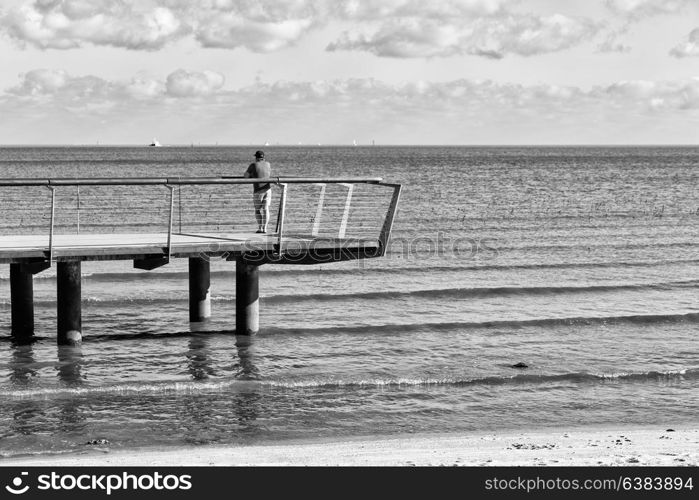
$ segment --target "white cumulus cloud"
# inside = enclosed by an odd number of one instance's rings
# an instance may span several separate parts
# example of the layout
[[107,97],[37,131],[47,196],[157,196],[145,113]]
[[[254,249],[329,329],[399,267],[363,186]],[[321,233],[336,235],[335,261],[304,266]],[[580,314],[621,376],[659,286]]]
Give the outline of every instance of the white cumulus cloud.
[[590,92],[591,96],[598,100],[606,100],[614,104],[628,105],[653,110],[663,109],[670,110],[694,110],[699,109],[699,78],[680,81],[651,81],[641,80],[617,82],[606,87],[597,87]]
[[506,0],[445,0],[441,2],[426,2],[422,0],[340,0],[333,2],[317,0],[203,0],[197,2],[175,0],[34,0],[0,15],[0,30],[20,44],[46,49],[71,49],[89,45],[117,47],[136,50],[156,50],[189,36],[202,46],[231,49],[244,48],[254,52],[267,53],[295,45],[311,31],[331,25],[348,30],[342,36],[330,35],[328,50],[359,50],[389,57],[426,57],[471,54],[497,58],[510,54],[531,55],[562,50],[588,40],[600,30],[600,24],[588,19],[560,15],[543,15],[516,12],[517,2]]
[[126,81],[111,81],[91,75],[81,76],[73,76],[63,70],[47,69],[36,69],[20,75],[20,83],[6,91],[8,95],[27,100],[50,101],[59,104],[71,103],[78,106],[81,102],[87,104],[95,100],[112,101],[116,106],[122,102],[127,107],[132,100],[159,102],[166,98],[184,98],[208,96],[219,92],[225,81],[224,76],[219,73],[211,71],[190,71],[179,69],[169,74],[164,81],[151,78],[135,77]]
[[699,56],[699,28],[692,30],[685,41],[671,49],[670,54],[678,58],[687,57],[695,57]]
[[121,86],[92,75],[73,77],[63,70],[43,69],[36,69],[20,75],[20,85],[7,90],[8,94],[21,98],[43,102],[59,102],[65,105],[69,105],[108,100],[114,100],[119,94]]
[[[167,103],[174,98],[183,103],[189,101],[198,106],[205,102],[219,106],[228,114],[230,106],[266,108],[270,110],[292,106],[307,109],[329,106],[376,107],[389,111],[423,106],[427,109],[455,109],[477,105],[486,109],[500,106],[514,108],[584,107],[592,102],[607,106],[621,105],[649,110],[658,106],[650,103],[662,101],[666,109],[699,109],[699,79],[672,81],[648,81],[644,80],[622,81],[605,86],[598,86],[587,89],[571,86],[547,85],[526,85],[479,80],[461,79],[443,82],[420,81],[392,84],[369,78],[358,78],[312,81],[279,81],[271,83],[258,82],[249,86],[231,90],[223,89],[224,76],[214,71],[190,71],[179,69],[171,73],[163,80],[139,77],[126,81],[111,81],[91,75],[73,76],[62,70],[36,69],[20,75],[19,84],[5,91],[5,98],[49,98],[58,103],[66,99],[89,101],[99,99],[128,102],[128,97]],[[201,97],[209,101],[190,101],[189,97]]]
[[85,0],[40,0],[7,12],[0,20],[0,25],[9,36],[23,44],[29,44],[41,48],[67,49],[79,47],[85,44],[105,45],[138,50],[156,50],[187,33],[190,28],[171,10],[147,0],[139,2],[130,2],[126,0],[97,0],[89,2]]
[[689,5],[690,0],[606,0],[606,4],[614,13],[634,19],[638,19],[663,14],[672,14],[680,12]]
[[192,72],[180,69],[167,76],[166,85],[167,94],[176,97],[190,97],[210,95],[216,92],[223,86],[225,80],[223,75],[214,71]]
[[548,16],[540,16],[517,14],[501,14],[466,20],[457,18],[449,19],[416,17],[394,18],[383,23],[373,32],[346,32],[336,41],[328,45],[327,50],[361,50],[388,57],[426,57],[471,54],[497,59],[512,54],[527,56],[563,50],[588,40],[598,33],[602,25],[587,19],[570,17],[559,14]]
[[[587,143],[655,141],[691,141],[699,118],[699,78],[673,81],[624,81],[588,88],[547,84],[527,85],[480,80],[422,81],[394,84],[368,78],[309,81],[258,82],[242,88],[224,89],[223,76],[213,72],[175,71],[165,78],[135,77],[127,81],[109,80],[91,75],[75,76],[61,70],[39,69],[22,74],[17,85],[0,94],[0,133],[14,141],[37,143],[43,137],[54,143],[95,138],[104,142],[139,141],[152,137],[154,130],[168,130],[168,142],[189,142],[195,133],[202,138],[243,143],[260,137],[294,141],[316,138],[320,142],[345,141],[359,133],[397,143],[480,143],[489,142],[528,143]],[[100,128],[102,122],[111,124],[108,129]]]
[[21,83],[16,87],[9,89],[9,92],[16,95],[39,95],[56,92],[66,86],[70,80],[69,74],[62,70],[36,69],[24,74],[20,75]]
[[111,46],[139,50],[156,50],[192,34],[203,46],[230,48],[243,47],[260,52],[276,50],[295,43],[310,29],[326,21],[324,3],[316,0],[248,1],[206,0],[195,2],[175,0],[37,0],[5,13],[0,19],[0,29],[21,44],[28,44],[41,48],[70,49],[90,44]]
[[268,22],[250,21],[236,14],[229,13],[213,19],[206,23],[200,25],[196,32],[196,39],[205,47],[231,48],[244,47],[256,52],[271,52],[296,43],[313,25],[313,20],[309,18],[305,19],[289,19],[276,22]]
[[317,0],[261,0],[253,1],[205,0],[194,7],[188,6],[183,9],[193,20],[195,38],[205,47],[235,48],[244,47],[256,52],[269,52],[293,45],[311,30],[327,23],[329,12],[325,3]]
[[388,0],[378,1],[356,0],[344,0],[334,3],[334,10],[337,16],[344,19],[362,21],[368,21],[393,17],[422,17],[446,19],[457,17],[461,18],[494,14],[505,9],[508,0],[443,0],[439,2],[426,2],[422,0]]

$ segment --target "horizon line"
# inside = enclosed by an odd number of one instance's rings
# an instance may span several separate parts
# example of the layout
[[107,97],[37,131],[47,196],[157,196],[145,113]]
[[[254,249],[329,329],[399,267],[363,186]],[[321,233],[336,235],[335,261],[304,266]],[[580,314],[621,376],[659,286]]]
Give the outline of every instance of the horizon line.
[[433,144],[421,144],[387,143],[383,144],[361,143],[357,144],[345,143],[318,143],[314,144],[292,143],[259,144],[251,143],[229,143],[221,144],[217,143],[182,143],[162,144],[156,147],[141,143],[18,143],[0,144],[0,148],[11,147],[140,147],[157,149],[164,147],[190,148],[195,147],[253,147],[257,148],[292,147],[345,147],[349,148],[362,147],[486,147],[699,147],[699,143],[560,143],[528,143],[524,144],[506,143],[459,144],[455,143]]

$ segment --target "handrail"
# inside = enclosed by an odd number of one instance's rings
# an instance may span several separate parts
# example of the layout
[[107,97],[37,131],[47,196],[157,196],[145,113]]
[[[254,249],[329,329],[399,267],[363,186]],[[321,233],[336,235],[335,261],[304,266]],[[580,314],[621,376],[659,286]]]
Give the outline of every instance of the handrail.
[[[341,219],[336,234],[338,239],[344,239],[349,228],[351,208],[359,214],[368,206],[370,211],[372,205],[363,198],[364,194],[360,189],[355,204],[353,198],[356,184],[387,187],[393,192],[388,204],[387,212],[383,221],[376,221],[381,224],[378,241],[379,256],[385,255],[401,191],[401,185],[383,182],[380,178],[363,178],[359,177],[335,178],[272,177],[268,178],[215,177],[185,177],[161,178],[155,177],[105,178],[92,178],[14,179],[0,178],[0,187],[43,186],[51,192],[48,251],[45,251],[45,262],[49,267],[54,259],[54,232],[58,208],[57,191],[64,187],[77,187],[77,201],[78,233],[80,229],[81,198],[85,193],[80,191],[80,186],[133,186],[144,185],[166,187],[168,192],[166,230],[167,240],[162,248],[163,256],[160,261],[170,259],[173,248],[173,238],[175,234],[175,196],[179,195],[179,234],[182,234],[182,186],[187,185],[248,185],[258,183],[268,183],[281,189],[276,232],[272,239],[273,252],[280,255],[284,252],[283,243],[289,236],[285,234],[285,222],[292,223],[292,237],[297,232],[305,238],[310,234],[314,238],[320,234],[321,219],[325,207],[326,185],[334,184],[347,189],[346,194],[336,207],[332,203],[329,207],[331,220],[337,217],[337,209],[341,209]],[[296,188],[289,188],[289,184],[305,184],[321,186],[317,206],[308,200],[304,190],[297,204],[302,202],[303,208],[291,204],[292,216],[290,221],[285,221],[289,192]],[[310,210],[316,215],[309,217],[312,227],[306,228],[305,210]],[[385,199],[383,195],[376,201],[383,204]],[[301,224],[301,230],[293,229],[295,225]],[[110,189],[114,193],[120,192]],[[91,209],[89,202],[87,208]]]
[[262,183],[281,184],[298,183],[367,184],[378,184],[382,182],[382,178],[349,177],[345,178],[313,178],[291,177],[253,178],[225,177],[181,177],[167,178],[133,177],[119,178],[97,177],[95,178],[60,178],[44,179],[20,178],[12,179],[8,178],[0,179],[0,187],[19,186],[72,186],[91,185],[95,186],[110,185],[176,185],[199,184],[243,184]]

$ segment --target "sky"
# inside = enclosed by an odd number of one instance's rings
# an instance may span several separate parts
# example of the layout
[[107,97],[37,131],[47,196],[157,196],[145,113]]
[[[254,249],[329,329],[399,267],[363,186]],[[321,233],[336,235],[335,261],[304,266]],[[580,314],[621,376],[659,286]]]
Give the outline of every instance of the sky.
[[0,144],[148,144],[156,137],[162,144],[366,144],[484,145],[513,144],[699,144],[699,0],[325,0],[2,0],[0,12]]

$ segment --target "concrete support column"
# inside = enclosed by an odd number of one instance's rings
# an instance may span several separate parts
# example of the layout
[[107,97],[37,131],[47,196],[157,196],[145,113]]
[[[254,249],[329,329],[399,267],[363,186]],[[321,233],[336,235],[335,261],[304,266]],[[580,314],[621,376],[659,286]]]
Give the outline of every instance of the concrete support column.
[[82,339],[81,326],[81,261],[57,262],[57,321],[58,325],[57,338],[58,344],[63,345],[73,345],[80,344]]
[[258,266],[246,263],[243,259],[236,260],[236,333],[240,335],[250,335],[258,332],[259,328],[259,273]]
[[10,270],[11,320],[11,333],[14,338],[18,339],[26,339],[33,336],[34,330],[33,284],[33,275],[29,272],[24,271],[19,263],[10,263]]
[[189,314],[190,322],[200,322],[205,321],[211,317],[210,277],[210,262],[202,258],[189,258]]

